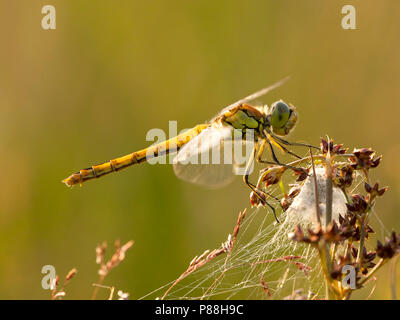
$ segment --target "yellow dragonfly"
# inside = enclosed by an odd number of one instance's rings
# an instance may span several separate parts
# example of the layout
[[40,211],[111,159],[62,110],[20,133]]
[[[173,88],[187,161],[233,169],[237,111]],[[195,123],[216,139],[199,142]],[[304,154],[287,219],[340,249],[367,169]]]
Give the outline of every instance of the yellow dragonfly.
[[[289,142],[282,138],[290,133],[294,127],[298,117],[295,107],[280,100],[275,102],[270,106],[252,106],[247,103],[262,96],[286,82],[289,78],[285,78],[244,98],[237,101],[223,109],[211,120],[206,123],[198,125],[191,129],[168,140],[130,154],[78,171],[62,181],[70,187],[113,172],[169,154],[175,154],[173,161],[174,172],[180,179],[209,187],[221,186],[229,182],[235,176],[231,173],[241,174],[247,186],[266,204],[272,209],[276,219],[275,208],[266,201],[264,196],[262,200],[260,194],[265,192],[260,191],[254,184],[248,180],[255,160],[261,163],[276,165],[289,166],[280,162],[274,151],[274,146],[287,153],[299,158],[296,154],[289,150],[284,146],[302,146],[313,147],[307,144]],[[235,157],[230,161],[213,163],[197,161],[198,157],[203,155],[213,149],[218,150],[213,155],[225,152],[227,141],[232,140],[234,132],[239,132],[242,145],[250,146],[250,155],[245,158],[244,165],[242,160],[240,164],[235,163]],[[269,149],[272,156],[271,161],[263,160],[262,155],[266,145]],[[268,196],[277,199],[267,192]]]

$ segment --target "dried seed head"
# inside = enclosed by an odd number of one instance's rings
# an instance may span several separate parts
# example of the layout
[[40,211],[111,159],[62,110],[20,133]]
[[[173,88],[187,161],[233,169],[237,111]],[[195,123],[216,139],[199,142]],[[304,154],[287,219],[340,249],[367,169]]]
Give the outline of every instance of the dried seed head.
[[318,244],[322,239],[327,242],[336,243],[342,242],[348,238],[347,230],[342,228],[338,226],[334,219],[327,227],[325,230],[319,225],[313,229],[309,228],[307,231],[308,235],[305,234],[300,226],[301,225],[297,225],[294,232],[289,234],[289,238],[294,241],[312,244]]
[[295,230],[294,232],[288,234],[288,236],[291,240],[299,242],[310,243],[312,243],[312,241],[309,237],[305,236],[305,235],[300,225],[296,225]]
[[120,240],[118,239],[116,239],[114,243],[115,248],[116,252],[120,247]]
[[386,187],[379,189],[379,184],[377,181],[373,187],[366,182],[364,185],[365,189],[369,194],[369,198],[371,202],[375,197],[380,196],[381,196],[387,191],[387,187]]
[[128,300],[129,296],[129,293],[125,293],[121,290],[119,290],[118,293],[117,293],[119,297],[118,300]]
[[115,252],[111,258],[110,260],[105,263],[104,262],[104,253],[106,245],[105,246],[104,242],[102,247],[97,246],[96,251],[97,256],[96,258],[96,262],[100,263],[100,267],[98,271],[98,274],[103,277],[107,275],[110,270],[119,265],[119,263],[123,261],[125,259],[127,250],[131,248],[134,243],[132,240],[128,242],[121,247],[118,239],[115,243]]
[[347,165],[335,171],[338,173],[334,177],[333,181],[337,187],[341,188],[342,189],[350,187],[352,185],[354,178],[354,169],[351,165]]
[[51,291],[52,290],[55,290],[57,287],[59,282],[59,278],[57,274],[56,277],[52,279],[50,286]]
[[60,299],[66,295],[67,294],[63,291],[60,291],[56,293],[53,297],[53,299],[57,299],[58,298]]
[[97,245],[96,250],[96,264],[102,264],[104,261],[104,256],[106,251],[107,245],[106,241],[105,243],[104,241],[101,245]]
[[278,183],[280,181],[283,174],[286,170],[288,168],[281,166],[273,166],[265,169],[261,172],[261,180],[265,183],[265,187]]
[[222,243],[221,247],[223,248],[225,252],[230,252],[232,248],[233,243],[232,242],[232,238],[231,234],[229,234],[227,240],[223,243]]
[[257,191],[252,191],[250,194],[250,199],[251,207],[265,206],[266,204],[266,197],[264,193],[260,191],[256,190]]
[[360,149],[355,149],[353,152],[353,156],[349,159],[352,167],[356,170],[361,169],[368,170],[371,168],[375,168],[379,165],[382,158],[382,156],[378,156],[380,157],[374,159],[375,153],[375,151],[370,148],[364,148]]
[[324,239],[328,242],[331,242],[336,243],[341,242],[347,239],[346,235],[342,233],[342,229],[340,229],[335,221],[334,220],[330,222],[326,229],[325,231],[324,229],[323,235]]
[[271,293],[269,289],[268,288],[267,284],[264,279],[261,273],[260,277],[260,281],[262,288],[264,292],[265,293],[269,296],[271,296]]
[[195,263],[197,263],[209,254],[210,250],[205,250],[196,260],[195,258]]
[[347,149],[341,147],[344,145],[340,144],[333,144],[333,140],[331,139],[329,140],[329,144],[326,140],[322,139],[321,138],[320,148],[321,146],[321,151],[323,154],[327,154],[329,151],[331,155],[337,154],[336,155],[342,154],[346,154],[345,153]]
[[293,202],[296,196],[300,193],[301,189],[301,186],[297,185],[292,187],[287,195],[285,194],[283,198],[281,200],[281,204],[283,211],[286,211],[290,206]]
[[390,238],[386,238],[384,244],[382,244],[378,239],[377,243],[376,254],[380,257],[385,259],[389,259],[393,257],[395,255],[400,252],[400,235],[396,235],[396,231],[392,231],[391,236]]
[[363,195],[357,194],[353,195],[352,196],[352,203],[350,204],[346,203],[346,204],[348,211],[354,214],[363,214],[367,212],[367,210],[369,207],[367,202]]
[[310,169],[311,168],[306,169],[300,168],[297,169],[293,169],[293,174],[298,177],[297,178],[296,181],[299,182],[300,182],[306,179],[308,176]]
[[72,279],[75,275],[77,273],[77,269],[75,268],[74,268],[70,270],[66,277],[66,281],[68,281]]

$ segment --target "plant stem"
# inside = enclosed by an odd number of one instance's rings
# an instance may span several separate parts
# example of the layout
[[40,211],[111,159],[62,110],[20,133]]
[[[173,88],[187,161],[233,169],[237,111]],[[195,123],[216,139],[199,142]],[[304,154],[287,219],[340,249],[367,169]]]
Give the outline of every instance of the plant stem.
[[325,227],[327,227],[332,220],[332,208],[333,188],[332,176],[333,170],[332,165],[331,161],[332,161],[330,154],[330,152],[329,151],[326,157],[326,212],[325,223]]
[[361,229],[360,232],[360,237],[359,248],[356,261],[362,265],[363,258],[364,246],[366,234],[366,227],[369,220],[369,216],[372,211],[372,204],[370,204],[368,209],[365,215],[362,216],[360,220]]
[[325,226],[327,227],[332,220],[332,192],[333,188],[332,181],[332,177],[330,176],[328,176],[326,182],[326,217]]
[[100,276],[97,284],[99,285],[97,286],[95,286],[91,299],[91,300],[95,300],[97,295],[97,291],[98,293],[99,288],[102,284],[104,280],[104,276]]
[[361,280],[359,284],[361,285],[367,282],[374,274],[374,273],[388,261],[388,259],[385,259],[381,258],[376,265],[375,265],[373,269],[371,269],[364,279]]
[[396,267],[399,256],[399,255],[393,259],[391,267],[391,288],[392,300],[397,300],[396,287]]
[[333,263],[333,262],[335,258],[337,248],[337,244],[335,243],[334,242],[331,248],[331,252],[330,255],[332,263]]
[[319,257],[321,266],[324,276],[326,287],[326,295],[328,300],[330,300],[334,299],[337,294],[337,293],[334,287],[332,286],[330,272],[330,264],[331,266],[328,248],[325,241],[323,239],[318,245],[317,250],[318,248]]
[[[325,220],[325,231],[328,227],[332,220],[332,200],[333,194],[332,173],[332,169],[331,156],[329,150],[326,156],[326,197]],[[331,278],[330,274],[332,266],[330,254],[330,245],[324,241],[324,249],[325,261],[327,273],[327,282],[332,292],[336,293],[332,290],[334,289],[331,282]],[[329,297],[331,299],[332,297],[332,293]],[[328,142],[329,144],[329,139]],[[329,290],[328,293],[329,295]]]
[[319,204],[319,195],[317,182],[316,173],[315,169],[314,160],[311,147],[309,148],[311,160],[313,172],[314,189],[315,195],[316,213],[316,220],[319,226],[320,228],[321,226],[321,214]]
[[366,221],[365,217],[363,217],[360,222],[361,222],[360,239],[358,252],[356,261],[362,265],[364,248],[365,236],[365,221]]

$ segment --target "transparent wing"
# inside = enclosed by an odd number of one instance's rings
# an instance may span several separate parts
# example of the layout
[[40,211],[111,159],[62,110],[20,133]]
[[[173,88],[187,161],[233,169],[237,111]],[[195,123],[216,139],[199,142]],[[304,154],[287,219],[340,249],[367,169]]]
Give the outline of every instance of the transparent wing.
[[205,186],[211,188],[221,187],[231,182],[236,174],[241,174],[241,170],[237,170],[245,166],[248,157],[247,152],[243,152],[237,145],[245,146],[246,151],[252,149],[251,141],[245,143],[240,139],[236,137],[233,129],[229,126],[213,125],[206,129],[183,147],[174,158],[173,165],[176,176],[185,181]]
[[242,103],[246,103],[253,100],[258,98],[277,88],[282,85],[290,79],[290,76],[288,76],[283,79],[280,80],[275,83],[256,92],[246,97],[239,100],[224,108],[219,114],[223,113],[228,110]]

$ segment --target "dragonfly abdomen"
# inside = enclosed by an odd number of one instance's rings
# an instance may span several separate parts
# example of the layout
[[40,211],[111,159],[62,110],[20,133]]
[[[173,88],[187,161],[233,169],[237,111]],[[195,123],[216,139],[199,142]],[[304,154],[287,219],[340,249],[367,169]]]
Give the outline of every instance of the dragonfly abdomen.
[[142,163],[153,158],[162,156],[179,151],[180,148],[210,125],[208,124],[201,124],[175,137],[160,143],[124,156],[84,169],[82,169],[62,181],[68,186],[72,186],[77,184],[81,184],[86,181],[104,176],[105,175],[128,167],[132,165]]

